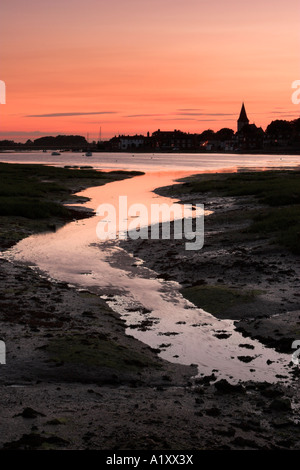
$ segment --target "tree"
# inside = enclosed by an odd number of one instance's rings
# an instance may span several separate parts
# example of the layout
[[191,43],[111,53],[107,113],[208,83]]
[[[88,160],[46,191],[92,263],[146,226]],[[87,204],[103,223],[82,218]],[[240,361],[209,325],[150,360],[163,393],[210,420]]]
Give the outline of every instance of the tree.
[[300,118],[299,118],[292,121],[291,120],[291,125],[292,129],[293,137],[300,137]]
[[271,138],[276,140],[281,139],[287,139],[291,137],[292,133],[292,126],[291,122],[284,120],[276,120],[271,122],[268,126],[266,130],[266,134]]
[[221,129],[215,133],[215,139],[219,141],[224,142],[232,139],[234,132],[232,129],[227,128],[223,128]]
[[213,130],[209,129],[207,130],[206,130],[200,134],[200,140],[202,141],[206,141],[213,140],[215,136],[215,134]]

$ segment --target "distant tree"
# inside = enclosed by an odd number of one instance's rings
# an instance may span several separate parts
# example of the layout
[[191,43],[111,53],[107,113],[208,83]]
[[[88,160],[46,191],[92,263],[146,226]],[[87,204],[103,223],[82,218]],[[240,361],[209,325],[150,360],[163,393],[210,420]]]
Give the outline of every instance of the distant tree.
[[298,136],[300,135],[300,118],[299,118],[297,119],[296,119],[292,121],[291,122],[291,126],[294,137],[295,135]]
[[59,135],[55,137],[51,136],[47,136],[39,138],[34,141],[34,146],[41,148],[64,148],[85,147],[87,144],[85,137],[77,135]]
[[201,141],[206,141],[213,140],[215,138],[215,134],[213,130],[209,129],[204,131],[199,136]]
[[271,122],[268,126],[266,130],[266,134],[271,138],[276,139],[287,139],[291,137],[292,133],[292,126],[291,122],[284,120],[276,120]]
[[234,134],[234,132],[232,129],[228,128],[223,128],[216,132],[214,138],[219,141],[224,142],[224,141],[231,140]]
[[0,147],[3,148],[10,148],[14,146],[15,145],[16,145],[14,141],[10,140],[4,140],[0,141]]

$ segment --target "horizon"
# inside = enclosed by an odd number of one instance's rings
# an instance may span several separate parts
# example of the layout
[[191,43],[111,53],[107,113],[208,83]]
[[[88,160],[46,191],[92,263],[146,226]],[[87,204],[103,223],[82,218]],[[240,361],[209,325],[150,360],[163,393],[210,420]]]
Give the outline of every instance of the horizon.
[[[83,134],[44,134],[32,139],[28,136],[27,140],[23,142],[16,141],[13,139],[2,139],[0,133],[0,142],[7,140],[14,142],[16,144],[22,144],[27,143],[27,141],[35,142],[37,140],[50,137],[50,138],[65,137],[82,137],[86,139],[88,143],[92,143],[90,139],[89,142]],[[160,133],[168,132],[172,133],[174,132],[185,133],[189,135],[200,135],[205,132],[213,130],[208,128],[199,133],[195,132],[183,131],[180,129],[167,130],[159,128],[149,134],[151,138],[155,132],[162,132]],[[102,142],[107,142],[113,138],[128,137],[147,137],[147,133],[142,134],[135,133],[131,134],[115,134],[107,139],[106,140],[102,139]],[[239,131],[228,127],[229,128],[222,128],[214,130],[214,134],[216,134],[220,131],[224,129],[232,130],[235,133],[232,135],[236,135]],[[268,125],[265,129],[261,128],[265,134],[267,130]],[[94,138],[93,142],[99,143],[100,141]],[[250,127],[252,124],[250,121],[249,123]],[[300,119],[300,117],[295,119],[295,120]]]
[[[101,142],[105,143],[115,138],[127,138],[141,137],[145,138],[148,137],[152,138],[156,132],[167,133],[174,133],[178,132],[183,134],[199,136],[203,133],[211,131],[216,135],[221,131],[226,130],[230,130],[233,132],[233,136],[238,135],[239,131],[238,128],[239,124],[238,124],[244,110],[246,114],[244,102],[242,105],[239,117],[236,121],[236,130],[228,127],[213,130],[210,128],[205,129],[201,132],[195,132],[183,131],[180,129],[167,130],[158,128],[150,134],[149,132],[142,134],[135,133],[129,134],[114,134],[113,136],[106,139],[102,139],[100,134],[100,139],[88,140],[87,136],[82,135],[84,134],[45,134],[35,138],[30,138],[29,135],[27,140],[23,142],[16,141],[12,139],[1,139],[0,137],[0,142],[4,142],[6,140],[12,142],[17,145],[25,144],[29,141],[33,143],[38,140],[45,138],[70,137],[84,137],[88,144],[95,143],[99,144]],[[281,121],[286,122],[293,123],[300,120],[300,115],[299,117],[291,120],[277,120],[275,119],[266,125],[265,130],[261,127],[256,126],[257,129],[261,129],[267,135],[267,130],[270,124],[275,121]],[[248,121],[247,125],[251,127],[256,125]],[[247,121],[247,114],[245,117]]]
[[215,131],[225,127],[236,131],[236,123],[243,101],[250,121],[265,130],[270,122],[277,119],[293,120],[299,118],[299,110],[291,101],[292,89],[290,84],[300,76],[299,57],[299,34],[298,21],[300,6],[297,0],[289,0],[284,4],[279,0],[254,1],[246,7],[236,0],[229,0],[225,3],[188,0],[184,3],[179,0],[126,1],[114,0],[108,3],[94,0],[74,0],[71,8],[66,1],[53,0],[47,9],[36,0],[30,0],[24,4],[16,0],[4,0],[1,4],[1,17],[2,47],[0,52],[1,78],[6,84],[6,104],[0,106],[1,127],[0,138],[21,142],[49,135],[83,135],[91,141],[99,141],[100,127],[102,140],[108,140],[116,135],[151,134],[159,128],[169,132],[179,128],[182,132],[201,133],[209,128]]

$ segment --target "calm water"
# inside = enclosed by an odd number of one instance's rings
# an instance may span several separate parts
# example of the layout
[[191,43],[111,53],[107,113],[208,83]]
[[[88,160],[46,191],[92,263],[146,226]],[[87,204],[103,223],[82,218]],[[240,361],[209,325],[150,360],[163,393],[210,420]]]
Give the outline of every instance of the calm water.
[[[179,285],[175,282],[169,282],[157,278],[156,274],[143,266],[142,261],[130,256],[120,248],[117,239],[106,242],[99,241],[96,235],[96,226],[100,219],[96,216],[89,219],[72,222],[56,232],[32,236],[22,241],[2,255],[8,259],[25,263],[41,270],[52,279],[62,280],[76,286],[89,289],[107,299],[111,307],[127,321],[128,333],[155,348],[161,348],[161,356],[170,361],[185,364],[197,364],[199,374],[210,374],[213,370],[217,370],[217,376],[229,378],[234,381],[251,379],[277,381],[276,374],[287,375],[289,371],[290,356],[277,353],[255,341],[243,338],[235,329],[232,320],[218,320],[207,312],[194,306],[179,294]],[[152,202],[159,203],[165,202],[172,204],[175,200],[158,196],[152,191],[157,187],[169,185],[176,179],[199,171],[234,170],[248,168],[297,167],[300,163],[300,157],[296,156],[260,156],[212,155],[151,155],[97,154],[90,158],[74,154],[63,154],[54,161],[51,155],[40,153],[32,154],[1,155],[0,161],[41,162],[58,165],[83,165],[88,163],[96,168],[115,168],[145,170],[146,174],[132,179],[111,183],[104,186],[86,190],[79,194],[91,198],[85,206],[96,209],[100,203],[108,202],[117,206],[119,195],[128,196],[128,204],[135,202],[142,203],[149,207]],[[240,343],[253,345],[254,349],[251,353],[254,357],[250,364],[240,362],[237,357],[244,355],[245,350],[239,347]],[[135,328],[131,330],[130,325],[135,325],[145,320],[152,326],[145,331]],[[215,338],[216,331],[230,334],[227,340]],[[265,363],[268,359],[275,362],[270,366]],[[144,308],[149,309],[149,313],[143,313]]]
[[78,152],[65,152],[58,156],[52,156],[50,150],[46,153],[40,152],[16,153],[0,153],[0,161],[4,162],[27,163],[43,163],[57,166],[72,165],[76,165],[80,166],[89,165],[99,169],[117,169],[149,171],[162,169],[169,170],[175,169],[205,171],[212,171],[226,169],[236,170],[244,168],[269,168],[282,166],[291,167],[300,166],[300,156],[276,155],[256,155],[216,154],[178,154],[174,153],[170,154],[151,154],[115,153],[94,153],[92,157],[86,157],[85,154]]

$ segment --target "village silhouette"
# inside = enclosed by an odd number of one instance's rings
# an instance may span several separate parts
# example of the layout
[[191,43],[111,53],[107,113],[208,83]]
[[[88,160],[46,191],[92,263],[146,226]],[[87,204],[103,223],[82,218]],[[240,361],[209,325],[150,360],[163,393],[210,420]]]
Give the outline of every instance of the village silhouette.
[[274,120],[267,127],[265,131],[249,121],[244,102],[237,120],[236,132],[230,128],[223,128],[216,132],[209,128],[201,133],[194,133],[184,132],[176,129],[172,131],[163,131],[159,129],[151,134],[147,131],[147,135],[117,135],[107,141],[101,140],[90,142],[83,136],[77,135],[64,135],[40,137],[34,140],[29,139],[26,143],[17,143],[11,140],[0,140],[0,151],[13,150],[23,151],[60,149],[62,151],[85,151],[90,150],[101,152],[188,152],[203,153],[207,152],[268,153],[293,153],[298,154],[300,150],[300,118],[291,121],[283,120]]

